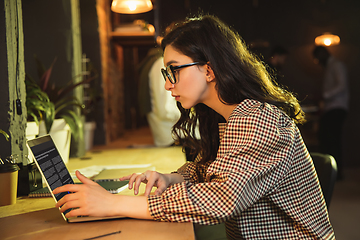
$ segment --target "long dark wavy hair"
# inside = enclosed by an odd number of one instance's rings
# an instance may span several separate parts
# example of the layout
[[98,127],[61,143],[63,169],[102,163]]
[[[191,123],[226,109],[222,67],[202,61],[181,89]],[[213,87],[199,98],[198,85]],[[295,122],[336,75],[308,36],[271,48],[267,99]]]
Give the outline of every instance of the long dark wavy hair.
[[[166,35],[162,41],[162,46],[163,50],[169,45],[190,58],[195,62],[200,62],[209,63],[215,75],[216,87],[219,98],[224,104],[238,104],[246,99],[252,99],[273,104],[283,111],[297,123],[305,123],[304,113],[301,109],[299,102],[293,94],[278,85],[273,81],[264,64],[258,57],[250,52],[242,38],[226,24],[214,16],[208,15],[202,15],[192,18],[187,18],[184,22],[176,24],[172,30]],[[198,104],[191,109],[184,109],[179,102],[178,104],[181,114],[180,118],[173,128],[173,132],[183,146],[191,149],[191,153],[194,157],[197,153],[201,153],[202,159],[200,163],[204,164],[207,162],[215,160],[219,145],[218,122],[225,122],[222,116],[209,107],[203,104]],[[200,141],[196,140],[195,131],[197,124],[198,124],[200,135]]]

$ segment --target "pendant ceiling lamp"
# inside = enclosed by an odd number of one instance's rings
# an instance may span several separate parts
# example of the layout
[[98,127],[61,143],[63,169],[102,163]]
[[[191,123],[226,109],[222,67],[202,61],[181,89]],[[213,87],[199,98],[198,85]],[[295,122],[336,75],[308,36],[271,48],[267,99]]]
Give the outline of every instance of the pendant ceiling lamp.
[[151,0],[112,0],[111,10],[118,13],[127,14],[134,14],[147,12],[153,9],[153,6]]
[[325,33],[315,38],[315,44],[319,46],[319,45],[326,46],[338,45],[340,43],[340,39],[339,36],[331,34],[332,33]]

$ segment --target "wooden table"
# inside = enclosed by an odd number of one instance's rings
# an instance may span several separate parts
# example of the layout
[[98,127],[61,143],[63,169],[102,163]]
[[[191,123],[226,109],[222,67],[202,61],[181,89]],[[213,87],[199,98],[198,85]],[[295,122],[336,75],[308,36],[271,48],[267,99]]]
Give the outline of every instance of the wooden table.
[[2,240],[11,239],[28,240],[32,239],[36,240],[45,239],[70,239],[77,240],[93,238],[97,236],[119,231],[121,233],[103,237],[103,239],[125,239],[134,240],[138,239],[155,240],[183,240],[187,239],[190,240],[194,239],[193,227],[191,223],[174,223],[150,221],[146,220],[128,219],[111,220],[91,222],[75,223],[68,223],[64,221],[60,214],[58,209],[53,208],[12,216],[4,218],[0,218],[0,232]]
[[[17,204],[0,207],[0,239],[71,239],[75,240],[82,239],[90,239],[100,235],[121,231],[120,233],[102,237],[98,239],[144,239],[149,240],[154,239],[191,240],[195,239],[192,223],[177,223],[159,222],[146,220],[128,219],[121,219],[80,223],[69,223],[65,222],[60,214],[58,209],[54,207],[55,201],[51,198],[34,198],[22,197],[17,199]],[[69,171],[93,165],[99,165],[150,164],[157,170],[161,172],[170,172],[175,170],[185,162],[185,157],[178,146],[168,148],[128,149],[107,150],[87,153],[86,160],[76,159],[70,159],[68,166]],[[126,190],[120,194],[133,195],[131,190]]]

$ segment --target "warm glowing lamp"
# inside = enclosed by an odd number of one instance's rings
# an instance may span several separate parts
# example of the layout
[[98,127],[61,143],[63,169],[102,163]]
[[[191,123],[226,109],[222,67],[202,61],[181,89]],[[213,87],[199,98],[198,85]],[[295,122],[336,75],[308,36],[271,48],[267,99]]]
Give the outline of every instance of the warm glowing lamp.
[[337,45],[340,43],[340,39],[339,36],[331,34],[332,33],[325,33],[315,38],[315,44],[318,45],[326,46]]
[[143,13],[149,11],[153,9],[153,6],[151,0],[112,0],[111,10],[118,13],[126,14],[130,14]]

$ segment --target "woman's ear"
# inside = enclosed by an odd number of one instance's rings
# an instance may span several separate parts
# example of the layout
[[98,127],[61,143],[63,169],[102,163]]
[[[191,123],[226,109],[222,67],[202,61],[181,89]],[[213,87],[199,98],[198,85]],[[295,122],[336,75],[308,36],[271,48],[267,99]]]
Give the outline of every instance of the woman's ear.
[[207,63],[206,66],[206,76],[207,82],[212,82],[215,78],[215,76],[212,68],[211,67],[210,63]]

